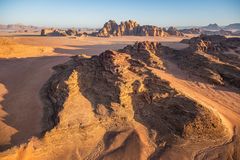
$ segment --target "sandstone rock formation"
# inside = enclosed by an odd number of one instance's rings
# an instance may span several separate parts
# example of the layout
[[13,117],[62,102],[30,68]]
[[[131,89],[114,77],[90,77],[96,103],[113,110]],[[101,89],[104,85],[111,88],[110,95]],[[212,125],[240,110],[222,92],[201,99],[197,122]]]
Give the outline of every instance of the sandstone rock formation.
[[167,31],[168,33],[168,34],[176,36],[184,36],[184,34],[176,29],[175,27],[169,27]]
[[84,36],[84,37],[88,35],[85,33],[80,33],[78,30],[74,29],[69,29],[65,30],[61,29],[47,28],[49,29],[45,28],[47,29],[42,29],[41,32],[41,36],[81,36],[79,37]]
[[219,30],[222,28],[219,26],[218,25],[218,24],[214,23],[215,24],[210,24],[206,26],[202,27],[202,29],[207,30],[214,30],[212,31],[216,30],[214,31]]
[[65,31],[67,35],[74,36],[78,34],[78,31],[75,29],[68,29]]
[[236,32],[236,30],[240,31],[240,23],[232,23],[234,24],[230,24],[224,27],[224,29],[229,30],[235,30]]
[[208,31],[204,30],[201,32],[202,34],[211,35],[216,35],[229,36],[234,34],[230,31],[228,31],[221,29],[222,30],[214,31]]
[[[70,93],[69,88],[64,82],[75,72],[77,75],[74,80],[79,83],[73,84],[78,86],[80,94],[84,95],[89,100],[92,105],[93,113],[98,119],[93,121],[87,120],[80,122],[84,128],[94,123],[98,123],[105,131],[103,134],[104,138],[99,143],[105,144],[101,150],[93,149],[87,157],[94,157],[93,159],[104,158],[116,159],[116,157],[127,157],[131,159],[146,159],[152,157],[158,157],[159,153],[165,150],[167,146],[180,143],[184,140],[202,141],[199,145],[205,141],[212,141],[212,136],[220,140],[224,134],[224,130],[218,117],[214,116],[212,112],[186,97],[170,87],[168,83],[155,75],[147,68],[149,66],[158,68],[158,64],[163,65],[159,58],[160,54],[157,50],[161,49],[161,44],[144,42],[146,43],[137,43],[131,47],[130,46],[118,51],[107,51],[97,56],[90,58],[74,57],[72,61],[67,63],[59,69],[58,75],[54,76],[47,89],[49,99],[56,109],[63,106]],[[146,130],[147,133],[140,131],[139,125],[142,125],[141,130]],[[135,152],[134,156],[128,152]],[[145,150],[145,153],[139,150]],[[99,145],[95,144],[94,148]],[[75,123],[71,124],[67,124],[71,126]]]
[[187,34],[201,34],[210,35],[214,35],[229,36],[235,36],[239,35],[234,32],[227,30],[223,29],[217,30],[205,30],[201,28],[191,28],[189,29],[184,29],[178,30],[181,32]]
[[47,123],[46,130],[52,129],[44,136],[42,140],[33,140],[26,146],[18,150],[14,156],[26,156],[30,159],[48,159],[52,158],[65,159],[104,159],[159,159],[164,152],[168,152],[177,147],[186,146],[180,150],[190,157],[193,156],[187,152],[186,148],[200,149],[206,147],[210,144],[221,144],[224,139],[227,131],[223,125],[220,118],[210,110],[190,99],[170,86],[168,82],[162,79],[151,71],[149,67],[164,70],[165,66],[163,59],[165,47],[158,43],[143,42],[128,46],[118,51],[107,50],[99,55],[90,57],[76,56],[66,63],[55,67],[56,72],[49,80],[42,91],[42,96],[46,105],[44,119]]
[[217,84],[225,85],[230,84],[240,89],[240,59],[239,50],[240,42],[240,38],[227,38],[223,36],[215,35],[210,36],[204,35],[200,35],[199,37],[195,37],[188,40],[181,41],[190,44],[190,47],[179,54],[176,51],[173,58],[180,66],[197,75],[205,78]]
[[240,38],[227,38],[223,36],[217,35],[205,35],[203,34],[198,37],[196,37],[189,39],[185,39],[180,42],[185,43],[191,44],[190,45],[190,47],[196,50],[206,52],[213,53],[217,53],[225,51],[227,51],[230,49],[232,49],[237,50],[240,45]]
[[192,28],[188,29],[184,29],[178,30],[181,32],[187,34],[201,34],[201,30],[198,28]]
[[139,25],[136,21],[131,20],[123,22],[122,22],[118,25],[115,21],[111,20],[104,24],[103,28],[99,30],[100,31],[94,34],[95,35],[101,37],[120,36],[128,35],[143,36],[157,36],[164,37],[169,35],[180,36],[185,36],[175,28],[171,27],[167,30],[165,28],[161,28],[156,26],[148,25],[142,25],[144,26]]
[[204,30],[211,31],[217,31],[222,30],[235,32],[233,31],[239,31],[240,29],[240,23],[233,23],[226,26],[221,26],[221,27],[215,23],[216,24],[209,24],[208,26],[200,27]]
[[66,32],[64,30],[60,30],[51,28],[49,29],[42,29],[41,32],[41,36],[67,36]]
[[193,46],[206,41],[208,46],[219,43],[224,44],[229,48],[239,44],[239,39],[228,39],[224,37],[203,36],[188,40],[190,47],[184,50],[174,50],[155,42],[137,42],[117,51],[108,50],[97,56],[90,57],[81,55],[72,57],[70,61],[54,67],[55,73],[44,86],[41,93],[45,106],[44,121],[48,122],[44,127],[47,132],[42,139],[33,139],[26,145],[9,150],[0,155],[0,159],[13,160],[16,156],[20,159],[32,159],[36,160],[45,159],[108,159],[112,160],[119,159],[141,160],[150,159],[161,159],[165,153],[170,153],[166,159],[171,159],[171,153],[178,154],[179,151],[184,158],[191,159],[197,152],[201,156],[202,151],[206,148],[211,151],[210,155],[222,145],[226,144],[226,148],[213,157],[230,159],[239,158],[239,140],[236,135],[229,143],[225,143],[227,139],[228,130],[218,114],[195,101],[176,89],[167,81],[155,73],[153,69],[164,72],[167,67],[166,59],[175,63],[182,69],[218,84],[238,86],[239,70],[234,63],[230,63],[221,57],[216,62],[216,57],[221,54],[222,50],[212,50],[207,49],[201,50]]
[[37,32],[41,31],[42,28],[40,27],[30,25],[16,24],[10,24],[6,25],[0,24],[0,30],[4,32],[16,32],[14,33],[21,32],[19,33],[26,32]]

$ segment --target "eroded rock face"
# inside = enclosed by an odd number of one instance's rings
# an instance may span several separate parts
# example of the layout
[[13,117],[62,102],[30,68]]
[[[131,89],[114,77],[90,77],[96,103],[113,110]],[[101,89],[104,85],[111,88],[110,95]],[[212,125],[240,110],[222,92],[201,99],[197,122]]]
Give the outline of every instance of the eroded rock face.
[[173,52],[174,57],[174,61],[178,63],[178,65],[199,76],[205,78],[214,83],[222,85],[226,85],[230,84],[238,88],[240,88],[240,56],[238,51],[240,44],[240,38],[227,38],[223,36],[215,35],[210,36],[204,35],[200,35],[199,37],[195,37],[188,40],[183,40],[182,42],[190,44],[190,46],[188,49],[181,51],[181,55],[177,50],[174,54]]
[[78,35],[78,31],[75,29],[68,29],[65,31],[67,35],[72,36]]
[[[226,41],[227,39],[226,37],[218,35],[205,35],[203,34],[198,37],[195,37],[190,39],[186,39],[182,40],[182,43],[186,43],[190,44],[190,47],[194,49],[194,50],[206,52],[219,52],[227,50],[232,47],[230,46],[231,40],[232,39],[228,39],[228,41]],[[238,45],[234,46],[237,47],[237,46]],[[237,41],[236,39],[235,41]]]
[[99,32],[99,35],[97,35],[101,37],[103,36],[107,36],[105,37],[112,35],[117,35],[118,33],[117,34],[118,30],[118,25],[115,21],[111,20],[107,22],[106,22],[103,27]]
[[179,31],[186,34],[201,34],[201,30],[198,28],[192,28],[188,29],[183,29]]
[[136,21],[131,20],[123,22],[122,22],[118,25],[115,21],[111,20],[106,23],[105,23],[103,27],[99,32],[94,35],[102,37],[119,36],[126,36],[130,35],[134,36],[157,36],[164,37],[169,35],[180,36],[185,36],[180,32],[175,29],[177,28],[170,27],[167,31],[166,29],[155,26],[149,25],[142,25],[144,26],[139,25]]
[[[162,154],[178,146],[181,152],[186,153],[185,157],[190,158],[194,156],[194,153],[189,153],[189,148],[198,151],[209,146],[222,144],[226,137],[227,130],[218,115],[171,87],[168,81],[166,81],[152,72],[152,68],[163,70],[165,69],[164,57],[171,55],[182,68],[181,63],[191,66],[195,63],[197,64],[192,68],[197,71],[202,71],[206,68],[214,71],[209,64],[209,59],[200,59],[195,54],[190,47],[188,54],[182,53],[163,46],[159,43],[147,42],[137,42],[133,45],[130,45],[118,51],[107,50],[98,56],[87,57],[85,56],[74,56],[71,60],[64,64],[55,67],[56,72],[50,79],[43,91],[45,100],[48,105],[46,112],[45,119],[52,120],[54,125],[46,127],[50,128],[55,127],[44,136],[44,139],[36,143],[32,141],[29,145],[18,152],[20,154],[27,153],[29,158],[36,159],[48,159],[53,158],[66,159],[70,157],[73,159],[138,159],[142,160],[149,159],[160,159]],[[228,155],[238,157],[237,151]],[[187,62],[181,60],[182,55]],[[198,70],[197,65],[204,69]]]
[[[95,149],[90,150],[87,155],[80,152],[82,158],[99,159],[103,158],[115,159],[118,157],[124,157],[134,159],[140,159],[155,158],[169,146],[182,144],[183,141],[187,140],[194,144],[202,145],[204,143],[216,143],[223,138],[225,131],[220,119],[209,110],[178,92],[170,87],[169,83],[152,73],[148,67],[153,67],[159,69],[164,69],[164,64],[161,59],[162,53],[160,43],[145,42],[141,43],[137,43],[132,46],[128,46],[118,51],[113,51],[109,50],[102,53],[98,56],[94,56],[90,58],[85,58],[76,56],[69,62],[61,66],[55,67],[58,71],[56,75],[51,78],[47,88],[47,92],[50,102],[56,106],[60,107],[66,105],[66,97],[71,97],[71,87],[65,84],[69,76],[75,78],[68,83],[79,88],[79,94],[75,91],[74,93],[83,95],[91,104],[92,110],[83,112],[87,115],[92,114],[98,119],[92,120],[88,120],[88,126],[95,124],[104,128],[103,136],[104,138],[95,144],[91,144]],[[74,126],[80,123],[83,127],[86,122],[76,121],[72,121],[72,124],[68,126]],[[60,124],[57,130],[61,130],[61,115],[60,118]],[[80,144],[77,148],[81,151],[83,149]],[[80,106],[84,111],[86,106]],[[63,108],[61,114],[65,113]],[[80,141],[87,141],[87,138]],[[73,71],[75,76],[71,76]],[[75,131],[70,133],[75,135]],[[85,130],[81,130],[82,134]],[[102,148],[98,147],[102,144]]]
[[149,66],[161,69],[165,69],[165,67],[163,61],[158,57],[161,53],[160,52],[162,45],[161,47],[161,43],[147,42],[137,43],[137,42],[133,45],[129,45],[124,48],[119,50],[121,52],[127,53],[127,54],[131,55],[131,57],[142,62],[143,62]]
[[176,36],[184,36],[184,34],[176,29],[175,27],[169,27],[167,31],[168,33],[168,34]]
[[52,29],[42,29],[41,32],[41,36],[67,36],[66,32],[62,30]]
[[84,36],[84,37],[88,35],[85,33],[81,33],[76,30],[77,29],[71,29],[63,30],[51,28],[49,29],[42,29],[41,32],[41,36],[81,36],[79,37]]
[[201,33],[203,34],[210,35],[217,35],[226,36],[235,35],[230,31],[229,31],[221,29],[222,30],[215,31],[211,31],[205,30],[207,31],[203,30]]
[[234,33],[234,32],[222,29],[218,30],[205,30],[201,28],[191,28],[189,29],[184,29],[178,30],[181,32],[185,34],[200,34],[211,35],[215,35],[228,36],[232,36],[230,35],[234,36],[235,34],[235,36],[239,35]]
[[207,30],[219,30],[222,28],[217,25],[219,24],[213,23],[215,24],[210,24],[207,26],[202,27],[202,29]]

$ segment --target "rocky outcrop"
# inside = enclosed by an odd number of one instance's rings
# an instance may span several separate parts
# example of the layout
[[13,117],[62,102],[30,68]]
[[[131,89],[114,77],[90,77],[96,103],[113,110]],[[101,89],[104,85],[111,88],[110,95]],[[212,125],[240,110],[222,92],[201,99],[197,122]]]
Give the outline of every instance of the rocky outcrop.
[[176,36],[185,36],[175,28],[171,27],[167,30],[165,28],[161,28],[156,26],[150,25],[142,25],[144,26],[139,25],[136,21],[129,20],[129,21],[122,22],[118,25],[115,21],[111,20],[104,24],[103,28],[99,30],[100,31],[94,34],[95,35],[101,37],[120,36],[131,36],[129,35],[136,36],[158,36],[163,37],[171,35]]
[[50,29],[42,29],[41,32],[41,36],[46,36],[54,31],[54,29],[52,28],[48,28]]
[[79,37],[84,36],[84,37],[88,35],[85,33],[80,33],[78,30],[74,29],[66,29],[68,30],[58,29],[50,28],[48,29],[42,29],[41,32],[41,36],[81,36]]
[[64,30],[52,29],[42,29],[41,32],[41,36],[67,36],[67,34]]
[[240,31],[237,31],[233,32],[233,35],[236,36],[240,36]]
[[[160,51],[162,46],[158,43],[143,42],[134,44],[118,51],[113,51],[109,50],[102,53],[98,56],[94,56],[90,58],[85,58],[76,56],[69,62],[61,66],[56,67],[57,73],[50,80],[46,89],[47,96],[57,112],[63,108],[59,117],[60,119],[57,129],[52,131],[63,134],[61,130],[67,130],[67,133],[71,133],[64,145],[66,148],[72,140],[79,151],[81,158],[94,159],[116,159],[116,157],[131,157],[131,159],[147,159],[151,157],[157,157],[170,146],[175,145],[181,145],[185,140],[196,143],[200,146],[205,143],[214,142],[223,138],[225,130],[220,119],[209,110],[192,100],[186,97],[171,87],[168,82],[163,80],[151,72],[147,66],[157,68],[157,63],[161,61]],[[78,108],[87,116],[92,113],[96,118],[92,120],[88,118],[84,121],[72,119],[70,114],[71,120],[65,127],[62,123],[68,120],[61,121],[62,115],[67,107],[66,100],[77,96],[82,94],[91,104],[92,110],[88,111],[86,104]],[[92,141],[88,146],[93,146],[90,152],[82,152],[85,146],[79,145],[89,141],[88,132],[89,129],[94,130],[95,133],[99,133],[100,127],[105,129],[99,134],[95,134],[95,139],[102,139],[97,143]],[[74,135],[82,134],[86,137],[77,139]],[[73,93],[71,91],[73,86],[78,89]],[[71,108],[74,104],[76,100],[71,102]],[[75,111],[73,117],[78,113],[78,111]],[[44,145],[44,149],[48,148],[48,145]],[[52,115],[57,119],[56,115]],[[76,125],[76,130],[73,129]]]
[[201,34],[201,30],[198,28],[192,28],[188,29],[184,29],[178,30],[181,32],[185,34]]
[[235,32],[233,31],[239,31],[240,29],[240,23],[236,23],[230,24],[226,26],[221,26],[221,27],[215,23],[216,24],[209,24],[208,26],[200,27],[204,30],[209,31],[217,31],[222,30]]
[[[42,140],[31,140],[29,144],[25,147],[11,151],[11,154],[16,151],[19,156],[26,156],[31,159],[83,159],[137,159],[141,160],[150,159],[160,159],[166,152],[171,158],[171,153],[177,154],[178,151],[187,159],[194,157],[194,154],[207,148],[212,150],[216,149],[225,142],[228,131],[222,120],[215,111],[211,111],[192,99],[188,98],[185,94],[173,88],[172,84],[165,80],[153,70],[167,72],[165,63],[166,58],[170,58],[183,69],[188,70],[194,73],[205,74],[209,72],[219,73],[220,77],[224,73],[215,69],[225,70],[225,73],[231,71],[227,65],[219,65],[213,62],[189,48],[186,50],[177,51],[163,46],[159,43],[153,42],[137,42],[133,45],[129,45],[122,49],[117,51],[108,50],[100,54],[91,57],[83,56],[74,56],[69,61],[64,64],[54,67],[55,73],[42,90],[42,94],[45,104],[45,114],[44,121],[50,121],[51,125],[46,126],[46,130],[53,129],[47,132]],[[239,142],[234,140],[234,145],[227,148],[233,152],[229,153],[227,149],[218,157],[239,157],[238,147]],[[238,43],[233,40],[229,40],[232,43]]]
[[189,28],[191,29],[186,29],[178,30],[181,32],[187,34],[198,34],[213,35],[218,35],[225,36],[238,35],[234,33],[234,32],[223,29],[217,30],[205,30],[201,28]]
[[195,37],[188,40],[187,39],[182,41],[183,42],[190,44],[190,46],[188,49],[181,51],[180,55],[177,51],[172,55],[174,55],[173,60],[181,67],[188,70],[194,74],[204,78],[213,83],[222,85],[226,85],[230,84],[240,89],[240,57],[238,48],[240,45],[240,38],[227,38],[223,36],[215,35],[210,36],[204,35],[200,35],[199,37]]
[[224,49],[220,42],[225,40],[226,38],[223,36],[215,35],[213,36],[201,35],[198,37],[194,37],[190,39],[185,39],[180,42],[190,44],[190,47],[194,50],[206,52],[210,52],[221,51]]
[[167,31],[168,34],[175,36],[184,36],[184,34],[176,29],[175,27],[169,27]]
[[230,24],[224,27],[225,30],[235,30],[236,32],[236,30],[240,31],[240,23],[232,23],[234,24]]
[[146,64],[151,67],[154,67],[160,69],[165,69],[165,67],[163,61],[158,57],[160,53],[161,47],[162,47],[161,43],[157,43],[151,42],[146,41],[146,42],[139,43],[137,42],[133,45],[129,45],[125,47],[124,48],[119,50],[119,52],[128,53],[133,58],[140,61],[145,63]]
[[216,35],[229,36],[234,34],[230,31],[227,31],[222,29],[217,31],[212,31],[204,30],[201,32],[202,34],[211,35]]
[[68,29],[65,31],[67,35],[72,36],[78,35],[78,31],[75,29]]
[[198,37],[194,37],[190,39],[184,39],[180,42],[190,44],[190,47],[194,49],[194,50],[201,51],[209,53],[217,53],[230,50],[230,49],[234,49],[237,50],[240,45],[240,38],[226,38],[225,36],[215,35],[205,35],[203,34]]
[[219,30],[222,28],[217,25],[219,24],[213,23],[215,24],[210,24],[207,26],[202,27],[202,29],[207,30]]
[[6,25],[0,24],[0,30],[4,32],[16,32],[14,33],[19,32],[37,32],[41,31],[42,27],[33,26],[31,25],[15,24],[10,24]]
[[120,34],[118,32],[118,25],[115,21],[112,20],[108,21],[108,22],[104,24],[103,28],[99,31],[98,36],[102,37],[106,36],[104,37],[112,35],[116,35]]

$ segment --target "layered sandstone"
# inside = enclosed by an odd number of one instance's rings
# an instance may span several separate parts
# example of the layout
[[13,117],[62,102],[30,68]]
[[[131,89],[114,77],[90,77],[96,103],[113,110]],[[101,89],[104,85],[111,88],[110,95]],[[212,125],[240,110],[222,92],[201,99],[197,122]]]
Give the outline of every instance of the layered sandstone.
[[185,34],[201,34],[210,35],[214,35],[229,36],[233,36],[236,35],[234,36],[238,35],[234,32],[227,30],[222,29],[218,30],[205,30],[201,28],[191,28],[189,29],[184,29],[178,30],[181,32]]
[[51,28],[47,29],[42,29],[41,32],[41,36],[67,36],[66,32],[64,30],[60,30]]
[[[189,157],[193,156],[188,153],[187,148],[191,148],[196,151],[213,144],[217,145],[222,143],[225,138],[227,131],[219,116],[210,110],[171,87],[169,82],[156,75],[150,68],[154,68],[158,70],[164,70],[166,66],[164,63],[165,49],[160,43],[140,42],[117,51],[108,50],[97,56],[88,57],[84,56],[76,56],[66,63],[55,67],[55,73],[44,87],[42,91],[42,97],[46,106],[44,119],[49,125],[45,126],[45,130],[51,130],[45,134],[41,140],[33,139],[26,145],[7,152],[9,156],[5,159],[13,159],[18,156],[21,159],[118,159],[160,159],[162,154],[171,150],[177,147],[187,146],[180,151],[186,153]],[[4,154],[0,155],[4,160]]]
[[151,25],[142,25],[144,26],[139,25],[136,21],[131,20],[123,22],[122,22],[118,25],[115,21],[111,20],[104,24],[103,28],[98,31],[100,32],[95,33],[95,35],[101,37],[120,36],[131,36],[129,35],[136,36],[158,36],[163,37],[171,35],[176,36],[185,36],[175,28],[173,27],[169,27],[168,31],[164,28],[159,27]]
[[180,32],[187,34],[201,34],[201,30],[198,28],[191,28],[189,29],[181,29]]
[[43,29],[41,31],[41,36],[81,36],[79,37],[84,36],[84,37],[88,35],[85,33],[80,33],[78,30],[74,29],[69,29],[65,30],[61,29],[47,28]]
[[184,34],[176,29],[175,27],[169,27],[167,31],[168,34],[176,36],[184,36]]
[[230,84],[240,89],[240,56],[239,52],[240,40],[239,38],[227,38],[223,36],[215,35],[210,36],[204,35],[200,35],[199,37],[195,37],[190,39],[183,40],[182,42],[187,43],[191,46],[188,49],[181,51],[181,54],[178,52],[173,53],[174,57],[173,58],[180,66],[195,74],[207,79],[217,84],[226,85]]

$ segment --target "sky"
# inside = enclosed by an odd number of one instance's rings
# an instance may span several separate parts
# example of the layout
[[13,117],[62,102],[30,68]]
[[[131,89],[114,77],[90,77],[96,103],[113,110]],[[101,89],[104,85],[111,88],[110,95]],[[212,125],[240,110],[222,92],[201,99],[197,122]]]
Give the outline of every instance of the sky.
[[174,26],[178,27],[183,26],[202,26],[207,25],[210,23],[216,23],[220,25],[227,25],[231,23],[235,23],[240,22],[240,0],[0,0],[0,24],[14,24],[19,23],[29,25],[55,27],[84,27],[97,28],[102,27],[105,22],[111,19],[119,23],[119,22],[131,19],[136,20],[139,24],[144,25],[146,24],[166,27],[167,26]]

